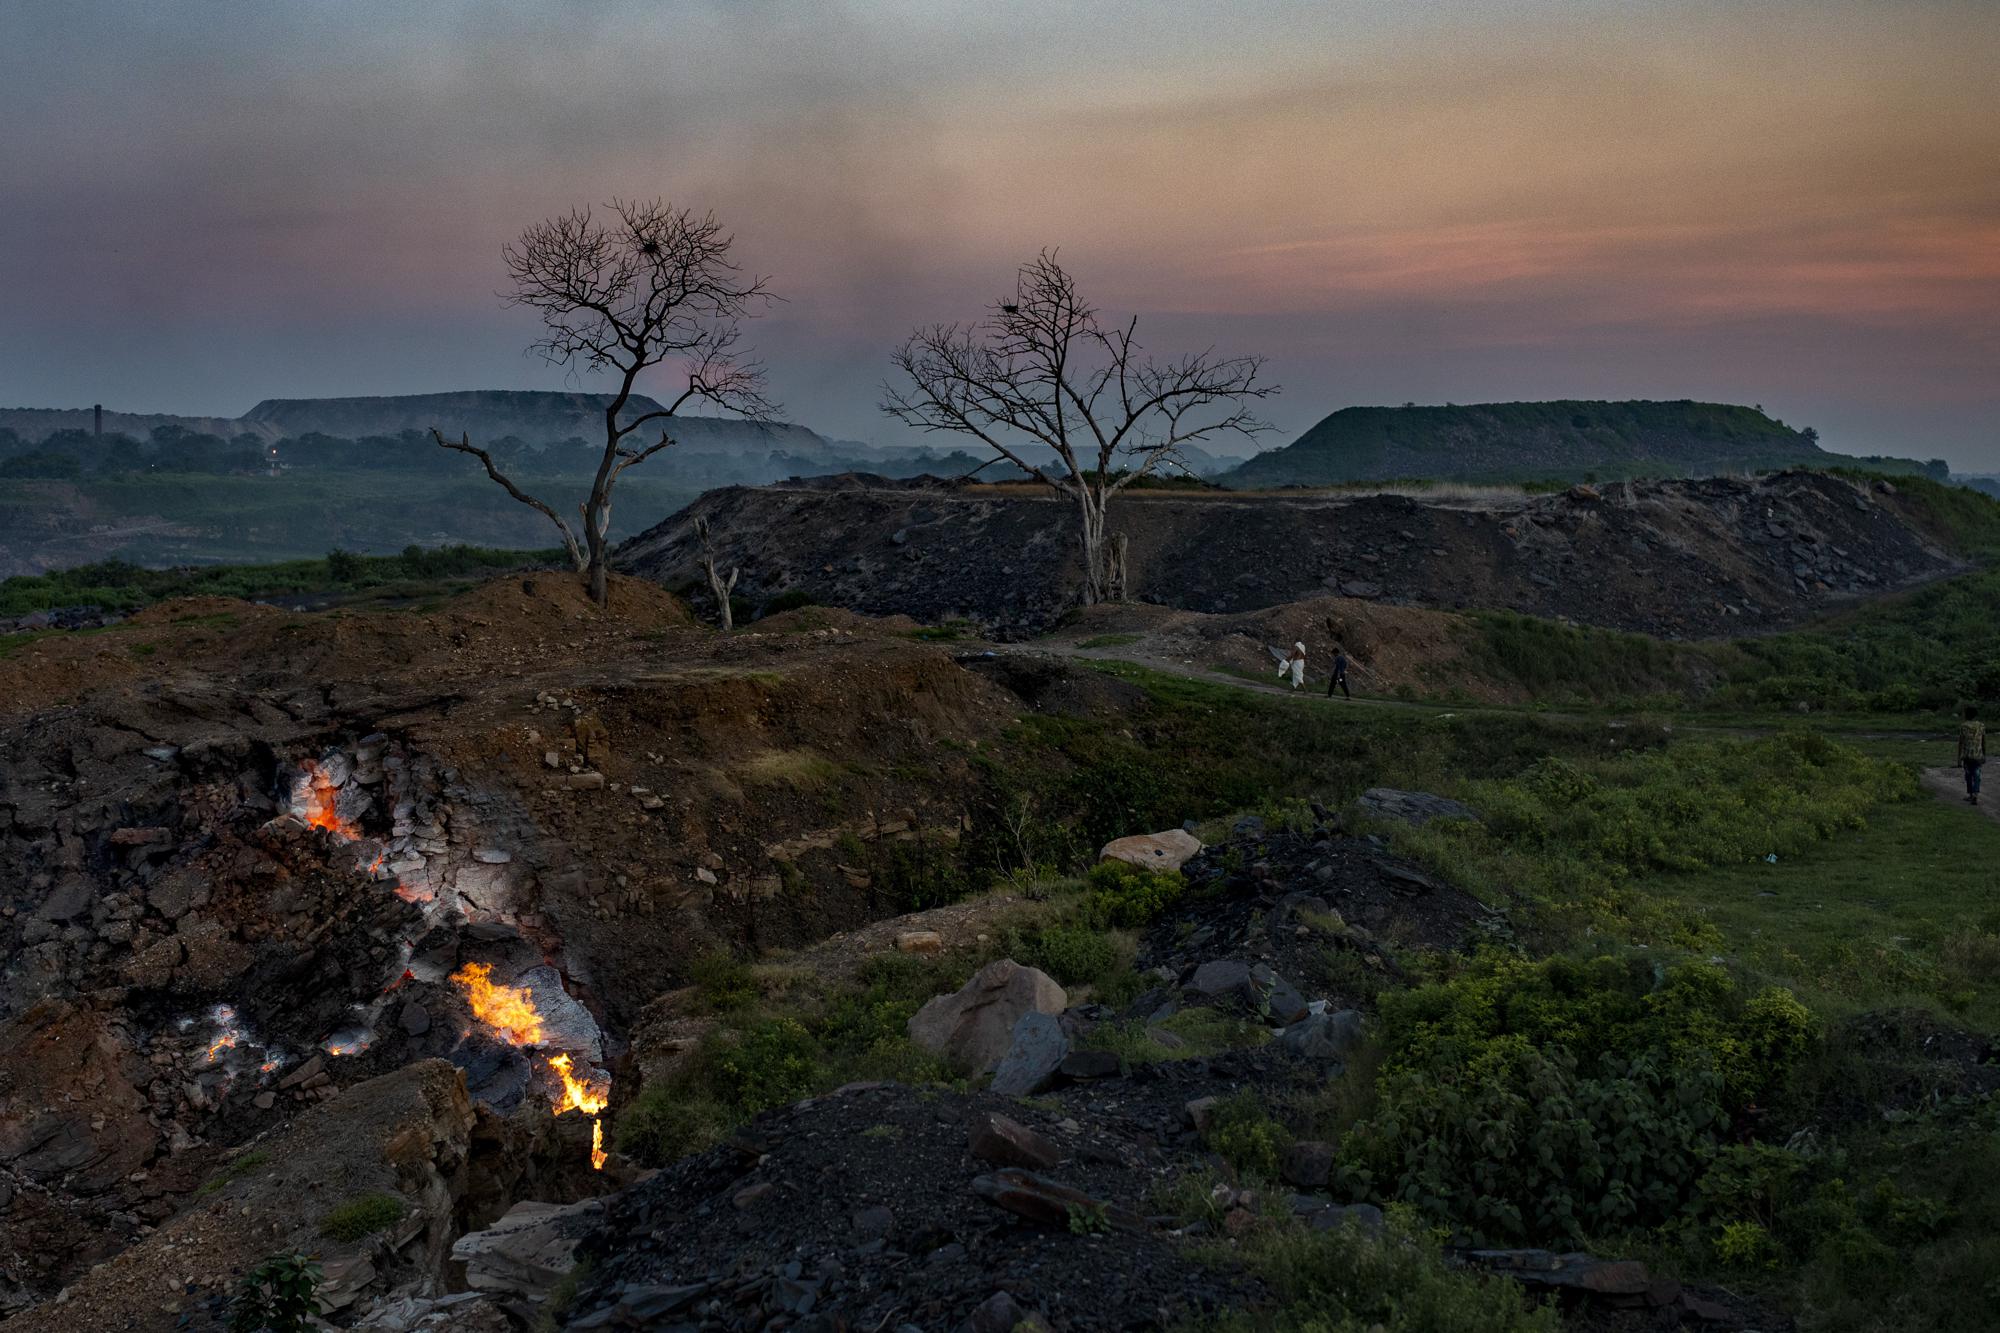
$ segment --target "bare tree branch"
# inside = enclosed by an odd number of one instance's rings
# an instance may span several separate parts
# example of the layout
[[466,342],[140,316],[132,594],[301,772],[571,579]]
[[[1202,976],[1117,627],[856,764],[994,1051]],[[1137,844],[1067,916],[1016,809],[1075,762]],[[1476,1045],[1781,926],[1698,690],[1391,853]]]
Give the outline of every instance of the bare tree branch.
[[[549,507],[521,492],[495,469],[490,458],[468,444],[454,445],[434,430],[440,444],[481,457],[493,479],[558,523],[598,604],[606,602],[611,497],[619,475],[673,444],[671,429],[661,426],[659,440],[642,448],[626,447],[624,440],[641,427],[671,419],[685,406],[698,401],[752,422],[773,423],[782,409],[765,391],[763,364],[738,352],[742,320],[756,316],[775,299],[764,277],[745,276],[730,257],[734,239],[713,217],[658,201],[613,200],[601,216],[585,207],[533,224],[502,251],[511,287],[501,299],[538,312],[545,332],[529,349],[553,363],[613,374],[618,385],[606,403],[604,446],[588,497],[580,504],[585,554],[578,556],[575,535]],[[642,372],[667,364],[675,365],[684,385],[668,405],[626,416]]]
[[431,427],[431,433],[438,444],[444,448],[469,454],[479,459],[491,479],[503,486],[513,498],[538,510],[550,519],[560,532],[574,569],[581,574],[585,568],[585,560],[572,529],[548,504],[522,490],[511,480],[499,471],[488,451],[469,444],[469,434],[463,435],[460,441],[454,442],[444,437],[436,427]]
[[[881,409],[917,431],[965,434],[1033,478],[1078,502],[1085,559],[1084,601],[1098,601],[1119,582],[1104,541],[1108,498],[1163,466],[1186,467],[1180,448],[1225,432],[1252,436],[1272,428],[1246,406],[1278,391],[1263,378],[1262,357],[1219,357],[1211,350],[1162,361],[1145,356],[1136,336],[1137,317],[1107,327],[1050,250],[1018,269],[1015,293],[992,304],[983,323],[933,325],[913,331],[891,358],[906,383],[885,384]],[[1054,454],[1052,465],[1034,457],[1036,447]]]

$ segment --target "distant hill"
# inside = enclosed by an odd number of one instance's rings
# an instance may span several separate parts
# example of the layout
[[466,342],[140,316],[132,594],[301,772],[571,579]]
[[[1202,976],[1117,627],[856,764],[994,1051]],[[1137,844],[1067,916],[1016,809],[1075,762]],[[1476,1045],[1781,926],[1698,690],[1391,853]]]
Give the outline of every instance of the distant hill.
[[[610,395],[538,391],[473,390],[443,393],[392,396],[263,400],[239,419],[105,410],[102,429],[107,436],[122,434],[143,441],[160,425],[229,440],[247,434],[265,442],[312,434],[348,439],[395,436],[407,430],[426,431],[434,425],[450,434],[470,433],[475,443],[511,436],[533,446],[579,437],[602,444],[603,413]],[[675,419],[674,434],[684,452],[766,454],[774,450],[808,456],[829,450],[828,440],[805,427],[785,422],[763,427],[732,419],[681,415]],[[95,426],[91,407],[68,409],[0,409],[0,427],[33,444],[61,431],[92,431]],[[640,394],[629,401],[627,419],[660,409],[661,404]]]
[[[114,411],[107,408],[103,413],[102,428],[106,436],[123,434],[144,441],[157,426],[175,426],[191,433],[214,435],[228,440],[246,432],[266,438],[265,433],[239,419]],[[22,440],[35,444],[57,432],[72,431],[92,432],[95,428],[94,408],[86,406],[79,408],[0,408],[0,430],[10,430]]]
[[[246,427],[273,438],[314,433],[349,439],[395,435],[405,430],[425,431],[434,425],[449,434],[469,433],[476,442],[510,436],[537,446],[578,436],[602,444],[603,416],[611,395],[542,391],[472,390],[446,393],[369,397],[264,400],[242,418]],[[673,431],[680,446],[698,452],[825,450],[828,441],[803,426],[785,423],[761,427],[733,419],[678,416]],[[660,403],[636,394],[627,405],[626,421],[663,408]]]
[[1579,480],[1591,473],[1606,479],[1640,476],[1693,476],[1796,466],[1829,466],[1851,460],[1820,450],[1812,435],[1787,426],[1752,407],[1686,401],[1571,401],[1461,405],[1345,408],[1324,418],[1290,445],[1257,456],[1219,478],[1227,486],[1245,489],[1417,478],[1471,481]]

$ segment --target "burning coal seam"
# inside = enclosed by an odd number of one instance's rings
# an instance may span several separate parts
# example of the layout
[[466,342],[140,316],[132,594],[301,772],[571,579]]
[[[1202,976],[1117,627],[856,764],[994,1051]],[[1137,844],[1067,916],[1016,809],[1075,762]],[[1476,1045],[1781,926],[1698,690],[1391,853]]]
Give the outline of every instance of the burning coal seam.
[[[381,884],[420,913],[407,937],[398,940],[385,983],[372,1001],[357,1004],[355,1021],[324,1038],[320,1049],[332,1056],[358,1055],[374,1043],[387,1007],[407,983],[441,984],[466,927],[485,929],[484,939],[520,940],[512,930],[524,892],[508,849],[479,845],[467,821],[441,794],[457,776],[423,756],[410,756],[381,732],[303,762],[289,782],[285,810],[272,824],[317,831],[353,855],[352,872]],[[560,1115],[575,1110],[593,1118],[593,1166],[603,1166],[601,1114],[609,1100],[609,1076],[602,1068],[602,1038],[594,1017],[565,990],[558,970],[539,958],[525,967],[518,958],[497,981],[494,961],[465,961],[447,978],[476,1021],[463,1029],[448,1056],[465,1071],[472,1095],[504,1111],[534,1090]],[[227,1047],[246,1041],[244,1030],[219,1028],[217,1041]],[[387,838],[379,836],[386,808]]]

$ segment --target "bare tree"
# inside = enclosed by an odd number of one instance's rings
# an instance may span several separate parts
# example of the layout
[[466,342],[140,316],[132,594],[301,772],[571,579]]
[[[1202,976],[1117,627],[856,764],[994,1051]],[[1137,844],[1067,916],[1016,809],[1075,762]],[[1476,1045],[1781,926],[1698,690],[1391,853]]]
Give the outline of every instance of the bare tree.
[[[1016,293],[993,303],[983,323],[936,325],[913,332],[893,357],[909,384],[885,386],[884,412],[911,427],[970,435],[1007,461],[1076,502],[1081,520],[1085,605],[1123,596],[1123,541],[1107,540],[1107,508],[1112,495],[1164,466],[1181,465],[1179,447],[1221,433],[1254,435],[1271,427],[1253,415],[1248,404],[1278,391],[1262,380],[1262,357],[1220,357],[1209,351],[1168,359],[1146,357],[1135,337],[1137,317],[1109,326],[1079,294],[1073,278],[1047,250],[1018,270]],[[1052,450],[1056,459],[1046,466],[1026,451],[1036,444]]]
[[[757,422],[770,422],[778,409],[765,395],[762,366],[739,357],[740,324],[772,299],[764,277],[745,277],[729,256],[734,240],[710,214],[698,215],[656,199],[650,202],[612,201],[602,221],[587,207],[535,224],[502,251],[512,289],[502,299],[539,312],[546,334],[530,347],[549,362],[612,375],[618,386],[606,404],[604,449],[587,498],[581,504],[582,536],[550,505],[524,492],[464,432],[456,443],[433,427],[438,445],[474,456],[511,495],[547,515],[561,533],[572,561],[598,605],[607,600],[611,495],[621,473],[673,444],[670,422],[682,407],[698,401]],[[641,372],[668,362],[685,375],[684,387],[668,404],[624,418]],[[644,426],[659,438],[643,443],[634,438]]]
[[733,608],[730,598],[741,570],[732,566],[725,579],[719,572],[711,540],[708,519],[702,515],[694,520],[694,528],[702,550],[701,562],[712,593],[716,600],[721,627],[726,633],[733,630]]

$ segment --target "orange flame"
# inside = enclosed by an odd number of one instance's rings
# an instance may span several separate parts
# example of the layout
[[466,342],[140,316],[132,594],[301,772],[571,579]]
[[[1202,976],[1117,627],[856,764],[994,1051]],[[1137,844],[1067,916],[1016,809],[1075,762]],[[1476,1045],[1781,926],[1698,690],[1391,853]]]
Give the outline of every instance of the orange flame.
[[215,1063],[223,1050],[234,1048],[238,1043],[238,1033],[232,1030],[225,1030],[216,1037],[207,1048],[205,1063]]
[[490,981],[491,965],[483,963],[466,963],[449,979],[464,990],[475,1016],[512,1045],[532,1045],[542,1041],[542,1020],[531,1002],[532,988],[497,986]]
[[565,1092],[554,1113],[560,1115],[574,1108],[594,1117],[591,1156],[593,1168],[601,1171],[608,1156],[603,1147],[603,1128],[600,1114],[608,1103],[608,1092],[595,1089],[572,1074],[572,1056],[567,1053],[550,1058],[549,1063],[561,1080]]
[[341,819],[335,807],[336,797],[334,787],[319,784],[318,778],[322,771],[318,763],[309,760],[301,763],[301,775],[293,789],[294,814],[310,827],[324,829],[347,842],[359,837],[358,830],[349,822]]

